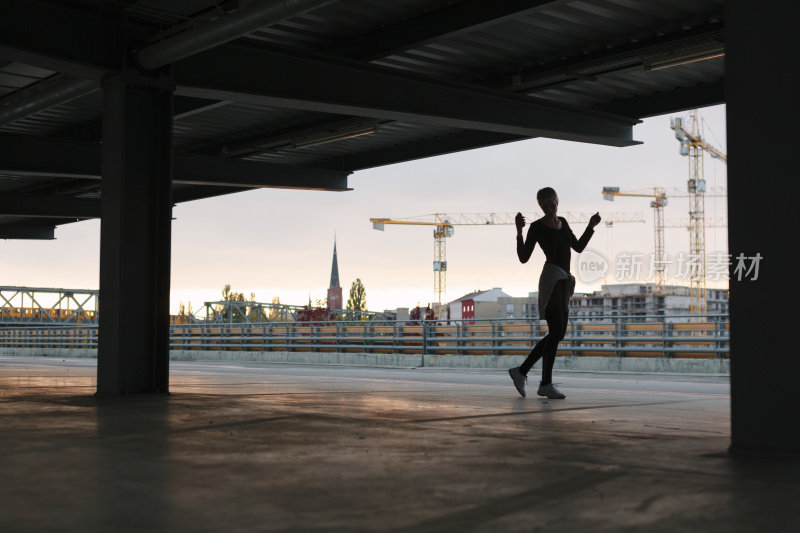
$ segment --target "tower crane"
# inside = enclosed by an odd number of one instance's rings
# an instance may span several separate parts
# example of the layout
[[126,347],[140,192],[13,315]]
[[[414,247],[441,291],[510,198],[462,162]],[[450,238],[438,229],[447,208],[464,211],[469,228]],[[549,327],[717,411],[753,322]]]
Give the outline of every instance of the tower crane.
[[700,118],[696,109],[689,117],[689,129],[684,128],[682,117],[673,117],[670,124],[676,138],[680,143],[680,155],[689,157],[689,177],[687,185],[690,201],[690,226],[689,230],[690,238],[690,253],[697,260],[697,268],[692,270],[690,278],[690,292],[691,296],[690,313],[695,314],[703,314],[707,311],[705,284],[706,273],[705,242],[705,225],[704,198],[706,194],[706,183],[703,172],[703,153],[708,152],[712,158],[718,159],[727,165],[727,156],[722,152],[704,140],[700,132]]
[[613,201],[616,196],[649,197],[654,199],[649,204],[654,210],[654,266],[656,290],[659,295],[663,295],[665,287],[665,278],[664,273],[666,263],[664,241],[664,216],[663,209],[668,203],[668,199],[663,188],[653,187],[653,193],[628,193],[620,192],[619,187],[603,187],[602,193],[604,200]]
[[[443,302],[445,298],[447,265],[446,256],[446,239],[454,235],[454,225],[513,225],[516,213],[457,213],[453,214],[439,213],[398,219],[384,218],[370,218],[374,229],[383,231],[385,224],[433,226],[434,250],[433,270],[434,274],[434,302],[438,304],[436,311],[437,320],[441,320],[443,316]],[[611,226],[615,223],[632,222],[645,222],[642,213],[610,213],[601,215],[607,226]],[[576,213],[566,212],[561,215],[570,223],[587,223],[594,213]],[[523,214],[527,220],[533,220],[541,218],[542,214],[535,212]]]
[[[653,198],[649,205],[654,209],[654,267],[656,290],[657,294],[664,295],[666,281],[665,274],[666,264],[664,234],[665,225],[663,208],[668,205],[668,190],[671,197],[685,197],[690,195],[677,189],[667,189],[660,187],[653,187],[653,193],[621,192],[619,187],[603,187],[602,192],[604,200],[613,201],[616,196],[641,197]],[[708,196],[725,196],[725,189],[715,189]],[[668,227],[677,227],[673,225]]]

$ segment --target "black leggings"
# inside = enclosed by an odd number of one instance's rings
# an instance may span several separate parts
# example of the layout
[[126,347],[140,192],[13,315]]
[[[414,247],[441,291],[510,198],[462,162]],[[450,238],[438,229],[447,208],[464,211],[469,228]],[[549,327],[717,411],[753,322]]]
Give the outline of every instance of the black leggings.
[[545,316],[548,327],[548,334],[541,338],[520,367],[520,372],[525,376],[537,361],[543,357],[543,366],[541,384],[546,385],[552,383],[552,371],[559,342],[564,338],[567,328],[569,308],[565,305],[566,299],[566,280],[560,280],[556,284],[551,294],[546,307]]

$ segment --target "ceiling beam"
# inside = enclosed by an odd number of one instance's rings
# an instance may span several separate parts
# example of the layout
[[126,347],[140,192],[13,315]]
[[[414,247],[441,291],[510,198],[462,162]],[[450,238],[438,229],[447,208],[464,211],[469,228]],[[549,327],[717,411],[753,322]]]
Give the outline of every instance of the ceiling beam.
[[280,164],[195,155],[173,154],[173,183],[196,185],[208,185],[230,187],[267,188],[283,188],[340,191],[348,190],[347,177],[351,172],[316,168],[284,165]]
[[433,41],[473,31],[517,17],[528,15],[564,2],[566,0],[507,0],[500,2],[488,2],[484,0],[466,0],[445,7],[330,47],[324,50],[324,53],[353,59],[372,60],[421,46]]
[[[463,131],[444,136],[378,149],[334,159],[328,162],[320,161],[316,164],[324,166],[329,163],[333,167],[355,171],[445,154],[480,148],[528,139],[528,137],[473,131]],[[681,111],[688,109],[724,103],[724,83],[719,81],[707,84],[623,100],[600,106],[598,109],[638,119]]]
[[725,103],[724,80],[720,80],[715,82],[658,93],[610,103],[596,107],[599,109],[630,117],[643,118],[671,113],[675,113],[695,108],[721,104]]
[[84,199],[52,195],[0,193],[0,215],[23,216],[43,216],[57,218],[98,218],[100,214],[100,201],[95,199]]
[[45,222],[41,222],[36,224],[15,222],[11,223],[0,223],[0,239],[13,239],[52,240],[55,238],[55,224]]
[[631,138],[635,120],[573,107],[553,104],[539,99],[407,75],[383,68],[308,54],[271,51],[235,45],[225,45],[177,62],[173,66],[177,94],[197,97],[345,115],[351,115],[462,129],[468,129],[532,137],[540,136],[559,139],[616,146],[638,144]]
[[212,21],[196,26],[144,47],[135,54],[135,61],[146,70],[151,70],[171,63],[177,60],[234,40],[267,26],[273,25],[281,21],[321,7],[335,0],[289,0],[283,1],[239,2],[239,9],[232,13],[224,15]]
[[[0,4],[0,59],[13,60],[58,71],[61,75],[24,89],[0,101],[0,125],[20,119],[37,112],[84,95],[99,88],[98,82],[116,67],[123,67],[117,59],[125,56],[130,42],[125,37],[126,27],[122,16],[115,17],[95,11],[73,9],[58,3],[39,0],[4,0]],[[330,3],[334,0],[294,0],[281,2],[240,2],[239,9],[207,23],[198,25],[142,48],[132,58],[144,70],[152,70],[169,64],[176,60],[236,39],[263,27]]]
[[354,171],[377,167],[391,164],[404,162],[480,148],[521,140],[530,139],[525,136],[468,130],[430,139],[413,142],[346,156],[332,160],[330,164],[336,168],[342,168]]
[[101,149],[100,145],[75,143],[35,139],[7,134],[1,134],[0,139],[0,145],[4,147],[0,152],[0,172],[20,176],[95,179],[100,179]]
[[[341,191],[348,190],[347,177],[350,172],[320,168],[294,166],[265,162],[246,161],[185,154],[173,154],[173,183],[216,186],[258,188],[288,188]],[[0,143],[4,148],[0,153],[0,172],[11,175],[100,179],[102,147],[95,144],[85,144],[26,138],[9,135],[0,135]]]
[[[177,121],[188,117],[227,105],[230,102],[175,96],[173,99],[173,121]],[[59,139],[87,142],[100,142],[102,139],[102,120],[98,120],[73,128],[59,134]]]
[[632,68],[644,70],[643,59],[670,52],[674,52],[704,44],[717,43],[724,47],[724,28],[721,22],[717,22],[674,33],[632,43],[610,49],[556,62],[540,67],[523,69],[505,74],[486,81],[486,86],[529,94],[550,86],[567,82],[590,79]]
[[253,189],[247,188],[224,187],[212,186],[184,186],[178,185],[173,187],[172,193],[173,195],[173,202],[176,204],[197,200],[215,197],[240,192],[248,191]]
[[92,80],[82,79],[74,79],[58,75],[28,86],[5,97],[0,100],[0,125],[15,121],[49,108],[81,97],[100,89],[100,84]]
[[120,52],[121,39],[125,32],[121,17],[98,10],[81,9],[62,2],[52,2],[40,0],[1,0],[0,5],[0,58],[36,66],[71,76],[98,81],[117,67],[114,54]]

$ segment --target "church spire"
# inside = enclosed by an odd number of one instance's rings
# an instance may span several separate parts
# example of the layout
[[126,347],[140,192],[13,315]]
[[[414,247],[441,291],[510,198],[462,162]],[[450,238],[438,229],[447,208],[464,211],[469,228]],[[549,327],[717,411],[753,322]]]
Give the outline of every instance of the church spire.
[[336,246],[336,239],[334,242],[334,246],[332,264],[330,283],[330,288],[335,288],[340,287],[339,275],[338,268],[337,251]]
[[343,302],[342,289],[340,286],[337,254],[336,243],[336,239],[335,237],[330,282],[330,286],[327,292],[327,301],[328,309],[343,309]]

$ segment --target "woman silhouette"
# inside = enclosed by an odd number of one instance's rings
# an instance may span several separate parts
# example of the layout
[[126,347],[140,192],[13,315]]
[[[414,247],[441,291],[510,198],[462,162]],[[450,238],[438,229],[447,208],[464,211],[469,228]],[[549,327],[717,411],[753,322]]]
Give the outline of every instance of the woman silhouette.
[[575,279],[570,273],[570,247],[579,253],[583,251],[594,233],[593,229],[602,220],[598,212],[594,214],[580,239],[576,238],[565,219],[557,216],[558,197],[554,189],[547,187],[538,191],[537,200],[545,216],[530,224],[527,236],[523,241],[522,230],[526,224],[522,213],[517,213],[515,220],[517,232],[517,252],[520,262],[527,263],[538,241],[547,259],[540,277],[538,298],[539,318],[547,320],[548,332],[534,347],[521,366],[509,369],[509,374],[518,392],[524,397],[528,372],[539,359],[543,358],[542,378],[536,394],[553,399],[564,399],[565,395],[552,384],[552,372],[558,345],[566,333],[570,299],[574,291]]

